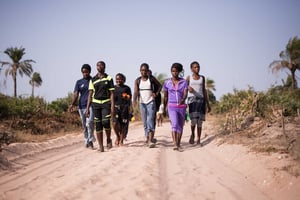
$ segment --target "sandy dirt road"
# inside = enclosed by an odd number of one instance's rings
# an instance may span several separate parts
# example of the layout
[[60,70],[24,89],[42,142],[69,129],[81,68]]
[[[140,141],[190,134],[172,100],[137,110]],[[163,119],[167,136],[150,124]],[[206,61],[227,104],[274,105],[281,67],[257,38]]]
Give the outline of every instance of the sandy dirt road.
[[52,199],[58,200],[63,199],[111,199],[115,200],[122,199],[139,199],[174,200],[191,199],[216,200],[221,199],[232,200],[299,199],[300,193],[300,180],[281,171],[275,171],[272,163],[278,163],[275,156],[268,156],[249,153],[246,148],[236,145],[218,145],[213,124],[208,121],[204,125],[205,138],[202,139],[204,147],[188,144],[189,133],[189,125],[185,126],[182,142],[183,152],[173,151],[170,133],[170,127],[167,122],[156,130],[157,148],[149,149],[144,142],[142,126],[138,124],[131,125],[126,146],[122,147],[115,147],[103,153],[83,147],[82,134],[73,134],[44,143],[35,144],[13,145],[9,147],[7,158],[12,162],[11,170],[2,170],[0,174],[0,198],[5,200],[28,199],[32,200],[39,199],[43,200]]

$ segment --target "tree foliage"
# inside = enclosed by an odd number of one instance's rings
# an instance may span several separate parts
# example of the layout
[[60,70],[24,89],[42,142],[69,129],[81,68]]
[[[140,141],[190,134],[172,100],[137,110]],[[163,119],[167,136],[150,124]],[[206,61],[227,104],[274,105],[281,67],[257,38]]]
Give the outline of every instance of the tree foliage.
[[29,83],[32,87],[32,97],[34,97],[34,87],[38,87],[41,86],[42,82],[43,82],[41,77],[39,73],[35,72],[34,72],[29,82]]
[[32,63],[35,63],[35,61],[30,59],[24,60],[22,60],[22,59],[25,54],[25,48],[21,47],[20,48],[14,47],[10,47],[5,50],[4,53],[8,55],[12,62],[0,61],[2,67],[8,66],[8,67],[5,71],[5,76],[7,77],[8,75],[12,76],[13,81],[14,85],[14,97],[17,97],[17,74],[18,74],[22,77],[24,74],[29,77],[30,77],[33,71],[32,67]]
[[291,87],[294,89],[297,88],[297,81],[295,75],[296,70],[300,70],[300,39],[296,36],[294,37],[289,39],[288,43],[286,46],[285,50],[280,52],[279,56],[282,60],[276,60],[272,62],[269,66],[270,67],[273,73],[277,73],[279,71],[284,69],[288,69],[289,70],[291,74],[290,73],[292,83]]

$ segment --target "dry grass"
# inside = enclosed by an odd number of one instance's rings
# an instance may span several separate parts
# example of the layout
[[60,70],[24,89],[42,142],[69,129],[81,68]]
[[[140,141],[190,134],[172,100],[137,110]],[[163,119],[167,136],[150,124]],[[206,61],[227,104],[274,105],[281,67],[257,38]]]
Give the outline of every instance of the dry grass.
[[251,125],[244,129],[233,132],[228,131],[224,131],[223,126],[224,122],[224,118],[219,116],[218,123],[220,128],[219,135],[220,140],[220,144],[224,143],[239,144],[247,146],[252,152],[268,154],[270,155],[274,153],[277,153],[293,161],[292,164],[287,165],[281,169],[286,171],[291,174],[295,176],[299,176],[300,172],[300,117],[291,118],[293,117],[283,119],[279,117],[271,122],[265,121],[259,118],[255,118]]

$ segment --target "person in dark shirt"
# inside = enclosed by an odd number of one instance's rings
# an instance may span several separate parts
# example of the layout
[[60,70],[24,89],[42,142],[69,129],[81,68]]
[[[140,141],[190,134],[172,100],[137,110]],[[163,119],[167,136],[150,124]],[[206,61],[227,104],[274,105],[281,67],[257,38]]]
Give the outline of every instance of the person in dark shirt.
[[115,81],[116,83],[114,93],[114,97],[115,109],[113,119],[113,124],[114,130],[116,134],[116,138],[115,145],[118,145],[123,146],[123,141],[125,137],[125,134],[127,130],[130,118],[130,113],[131,99],[132,95],[130,87],[124,84],[126,80],[126,76],[121,73],[117,73],[115,77]]
[[[88,99],[87,108],[90,108],[91,104],[92,106],[94,115],[94,119],[96,126],[96,134],[99,146],[98,150],[102,152],[104,151],[103,140],[103,129],[105,130],[107,142],[107,149],[112,148],[111,131],[111,125],[110,120],[113,115],[114,111],[114,85],[112,77],[105,73],[105,69],[106,65],[102,60],[97,63],[97,71],[98,71],[97,75],[92,78],[89,83],[89,95]],[[90,115],[90,111],[87,109],[85,114],[88,116]]]
[[91,67],[89,64],[86,64],[82,65],[81,70],[83,77],[82,79],[77,80],[75,86],[72,100],[70,105],[68,109],[69,112],[72,112],[78,100],[78,110],[81,119],[85,144],[86,148],[91,147],[93,150],[93,142],[95,142],[96,141],[94,135],[94,124],[93,120],[94,116],[93,113],[92,108],[88,108],[90,109],[90,116],[86,118],[85,113],[87,108],[87,104],[89,92],[88,88],[89,86],[89,82],[91,78],[90,74],[91,72]]

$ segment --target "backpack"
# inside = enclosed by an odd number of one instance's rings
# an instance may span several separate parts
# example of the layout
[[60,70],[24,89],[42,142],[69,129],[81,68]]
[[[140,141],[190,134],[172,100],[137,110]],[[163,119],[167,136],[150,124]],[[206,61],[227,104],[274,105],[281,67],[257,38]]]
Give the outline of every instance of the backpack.
[[[152,92],[157,93],[157,92],[160,87],[161,86],[159,82],[156,80],[157,81],[153,80],[156,78],[152,75],[151,74],[149,78],[150,80],[151,88]],[[156,108],[156,112],[158,112],[161,102],[162,99],[161,94],[160,92],[155,98],[154,101],[155,99]],[[141,79],[141,77],[138,77],[137,80],[137,86],[139,90],[139,86]],[[158,82],[159,84],[157,84]]]

